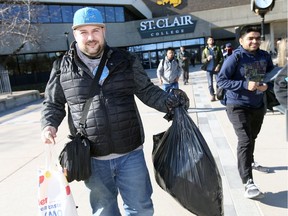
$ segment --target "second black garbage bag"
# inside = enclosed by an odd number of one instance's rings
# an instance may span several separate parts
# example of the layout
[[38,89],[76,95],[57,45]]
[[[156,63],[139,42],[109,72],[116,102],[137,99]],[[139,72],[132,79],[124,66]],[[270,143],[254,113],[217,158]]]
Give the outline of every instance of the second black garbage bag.
[[172,124],[167,131],[154,135],[153,138],[154,143],[152,156],[156,181],[160,187],[176,199],[181,205],[194,214],[201,216],[219,216],[224,215],[223,210],[223,200],[222,181],[217,166],[209,148],[202,134],[187,112],[183,107],[178,107],[174,109],[174,115]]

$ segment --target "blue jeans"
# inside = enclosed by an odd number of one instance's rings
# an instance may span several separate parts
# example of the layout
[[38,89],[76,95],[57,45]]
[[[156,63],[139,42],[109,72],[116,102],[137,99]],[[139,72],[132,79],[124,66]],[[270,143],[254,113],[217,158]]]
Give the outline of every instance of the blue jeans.
[[179,86],[178,82],[173,82],[175,83],[163,84],[163,90],[167,92],[169,92],[170,89],[178,89],[179,87]]
[[206,74],[208,83],[208,87],[210,95],[213,96],[215,93],[213,82],[214,73],[211,71],[206,71]]
[[90,202],[94,216],[121,216],[118,206],[117,200],[118,190],[120,193],[124,203],[123,205],[127,216],[137,215],[138,216],[152,216],[154,212],[153,206],[151,198],[152,192],[152,187],[144,156],[143,149],[128,153],[128,154],[118,158],[110,160],[99,160],[92,158],[92,176],[84,182],[90,191]]

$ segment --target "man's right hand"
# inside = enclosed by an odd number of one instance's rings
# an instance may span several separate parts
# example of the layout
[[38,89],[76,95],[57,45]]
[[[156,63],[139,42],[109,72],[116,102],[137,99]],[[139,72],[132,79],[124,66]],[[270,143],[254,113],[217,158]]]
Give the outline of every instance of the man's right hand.
[[258,85],[257,82],[251,81],[249,81],[248,84],[248,89],[249,91],[253,91],[257,90]]
[[55,144],[55,140],[57,131],[55,127],[52,126],[48,126],[46,127],[42,130],[41,137],[42,141],[46,144]]
[[183,90],[179,89],[171,89],[169,93],[169,95],[166,100],[166,105],[170,110],[176,107],[181,106],[182,106],[187,110],[189,109],[190,101],[187,95]]
[[181,106],[186,110],[190,109],[189,108],[190,103],[189,99],[187,95],[183,90],[177,89],[171,89],[168,96],[166,100],[166,105],[168,109],[168,113],[163,117],[168,121],[172,120],[174,115],[174,108]]

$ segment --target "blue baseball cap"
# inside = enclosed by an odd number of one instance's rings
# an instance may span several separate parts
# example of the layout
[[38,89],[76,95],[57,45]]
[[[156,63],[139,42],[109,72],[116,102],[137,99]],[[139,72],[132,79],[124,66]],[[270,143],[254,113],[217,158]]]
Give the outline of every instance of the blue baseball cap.
[[228,43],[224,46],[229,47],[233,46],[230,44],[232,43]]
[[79,27],[81,26],[90,25],[94,25],[103,27],[106,25],[103,23],[103,19],[101,14],[100,11],[94,8],[89,7],[85,7],[80,9],[75,12],[73,20],[73,24],[72,29],[74,30]]

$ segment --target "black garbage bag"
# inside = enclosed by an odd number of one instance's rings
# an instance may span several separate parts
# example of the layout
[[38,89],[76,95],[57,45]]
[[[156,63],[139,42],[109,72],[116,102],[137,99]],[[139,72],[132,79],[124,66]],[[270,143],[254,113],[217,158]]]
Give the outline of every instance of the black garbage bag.
[[163,132],[153,136],[154,145],[152,155],[155,177],[156,181],[161,188],[167,192],[184,207],[194,214],[201,216],[219,216],[224,215],[223,210],[223,200],[222,181],[216,163],[205,140],[200,131],[183,107],[177,107],[174,111],[174,116],[172,124],[165,133]]

